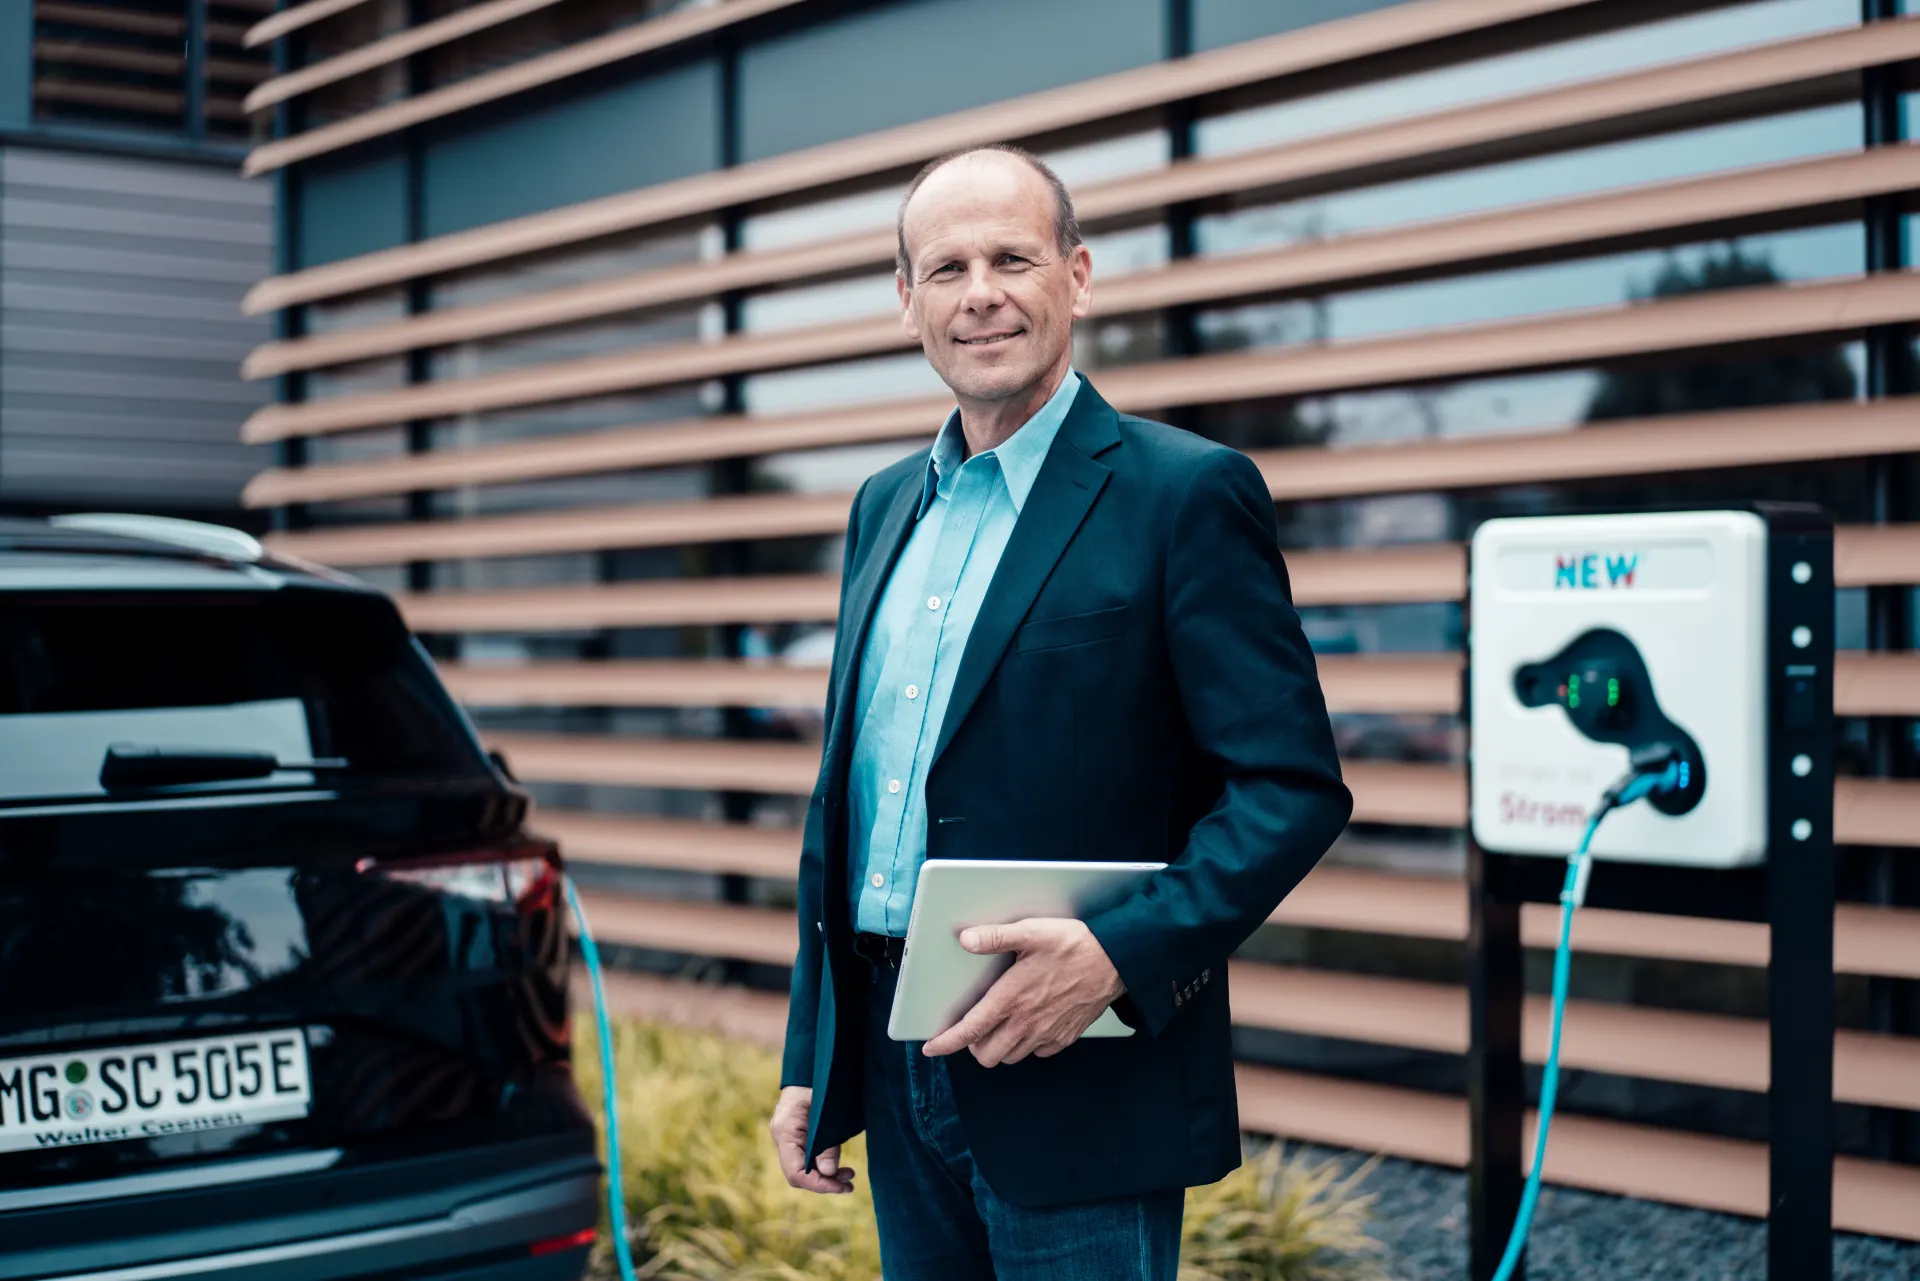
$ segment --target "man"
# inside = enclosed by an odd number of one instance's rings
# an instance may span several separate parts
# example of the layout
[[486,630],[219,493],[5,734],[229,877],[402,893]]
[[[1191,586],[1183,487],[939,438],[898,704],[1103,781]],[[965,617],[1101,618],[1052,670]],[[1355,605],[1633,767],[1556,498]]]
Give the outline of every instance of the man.
[[[770,1126],[789,1182],[814,1193],[852,1190],[838,1145],[865,1129],[884,1269],[890,1281],[1175,1277],[1184,1188],[1220,1179],[1240,1162],[1225,961],[1324,853],[1351,813],[1312,657],[1291,604],[1270,495],[1245,455],[1163,425],[1117,414],[1071,366],[1071,322],[1089,314],[1091,263],[1063,185],[1030,153],[996,146],[942,158],[916,177],[900,206],[898,281],[904,325],[959,402],[932,446],[869,478],[852,505],[822,766],[806,823],[799,884],[800,952],[794,969],[781,1096]],[[923,1045],[890,1041],[885,1028],[917,870],[925,857],[1167,861],[1131,899],[1088,920],[1039,919],[966,931],[965,947],[1018,957],[960,1023]],[[1109,1005],[1137,1031],[1131,1037],[1078,1039]]]

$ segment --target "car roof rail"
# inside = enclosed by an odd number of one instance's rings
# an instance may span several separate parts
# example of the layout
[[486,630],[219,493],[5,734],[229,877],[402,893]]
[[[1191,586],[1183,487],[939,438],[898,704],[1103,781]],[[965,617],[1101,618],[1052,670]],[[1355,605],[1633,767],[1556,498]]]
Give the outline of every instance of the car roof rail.
[[49,517],[48,523],[53,526],[157,542],[232,561],[248,563],[258,562],[267,554],[263,545],[251,535],[241,530],[205,522],[130,513],[75,513]]

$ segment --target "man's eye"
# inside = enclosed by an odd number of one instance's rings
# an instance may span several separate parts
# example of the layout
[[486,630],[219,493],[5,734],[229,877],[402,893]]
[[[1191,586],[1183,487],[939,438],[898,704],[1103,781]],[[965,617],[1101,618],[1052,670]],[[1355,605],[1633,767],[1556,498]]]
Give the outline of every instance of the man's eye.
[[1023,257],[1013,254],[1003,254],[1001,260],[1003,264],[1021,266],[1028,265],[1029,261]]
[[953,272],[959,270],[959,264],[955,263],[948,263],[935,268],[932,274],[937,275]]

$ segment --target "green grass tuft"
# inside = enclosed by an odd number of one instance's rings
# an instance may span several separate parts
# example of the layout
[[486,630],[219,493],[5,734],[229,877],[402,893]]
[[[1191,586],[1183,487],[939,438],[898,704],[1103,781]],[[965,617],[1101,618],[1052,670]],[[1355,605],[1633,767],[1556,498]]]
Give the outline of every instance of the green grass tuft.
[[[853,1196],[818,1196],[789,1188],[775,1161],[765,1125],[778,1091],[778,1056],[759,1046],[651,1023],[617,1018],[613,1026],[626,1195],[634,1255],[642,1277],[676,1281],[878,1281],[880,1266],[863,1143],[856,1138],[842,1154],[860,1175]],[[1188,1192],[1181,1281],[1376,1281],[1379,1247],[1366,1233],[1372,1199],[1357,1190],[1368,1169],[1346,1174],[1330,1162],[1311,1163],[1274,1145],[1252,1152],[1247,1163],[1219,1183]],[[591,1018],[576,1018],[575,1073],[583,1096],[598,1119],[602,1098],[598,1050]],[[615,1266],[604,1218],[588,1276],[612,1278]]]

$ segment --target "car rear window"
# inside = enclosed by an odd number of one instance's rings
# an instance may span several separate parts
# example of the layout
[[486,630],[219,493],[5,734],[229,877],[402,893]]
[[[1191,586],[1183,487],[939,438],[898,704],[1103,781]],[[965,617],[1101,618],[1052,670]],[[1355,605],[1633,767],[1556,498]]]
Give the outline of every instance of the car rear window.
[[[291,586],[273,590],[194,593],[41,594],[0,596],[0,761],[0,803],[106,796],[99,774],[109,748],[272,753],[282,761],[345,761],[326,781],[344,784],[400,776],[484,773],[486,767],[459,714],[389,603],[379,597]],[[189,785],[188,790],[311,786],[317,776],[298,769],[246,781]]]

